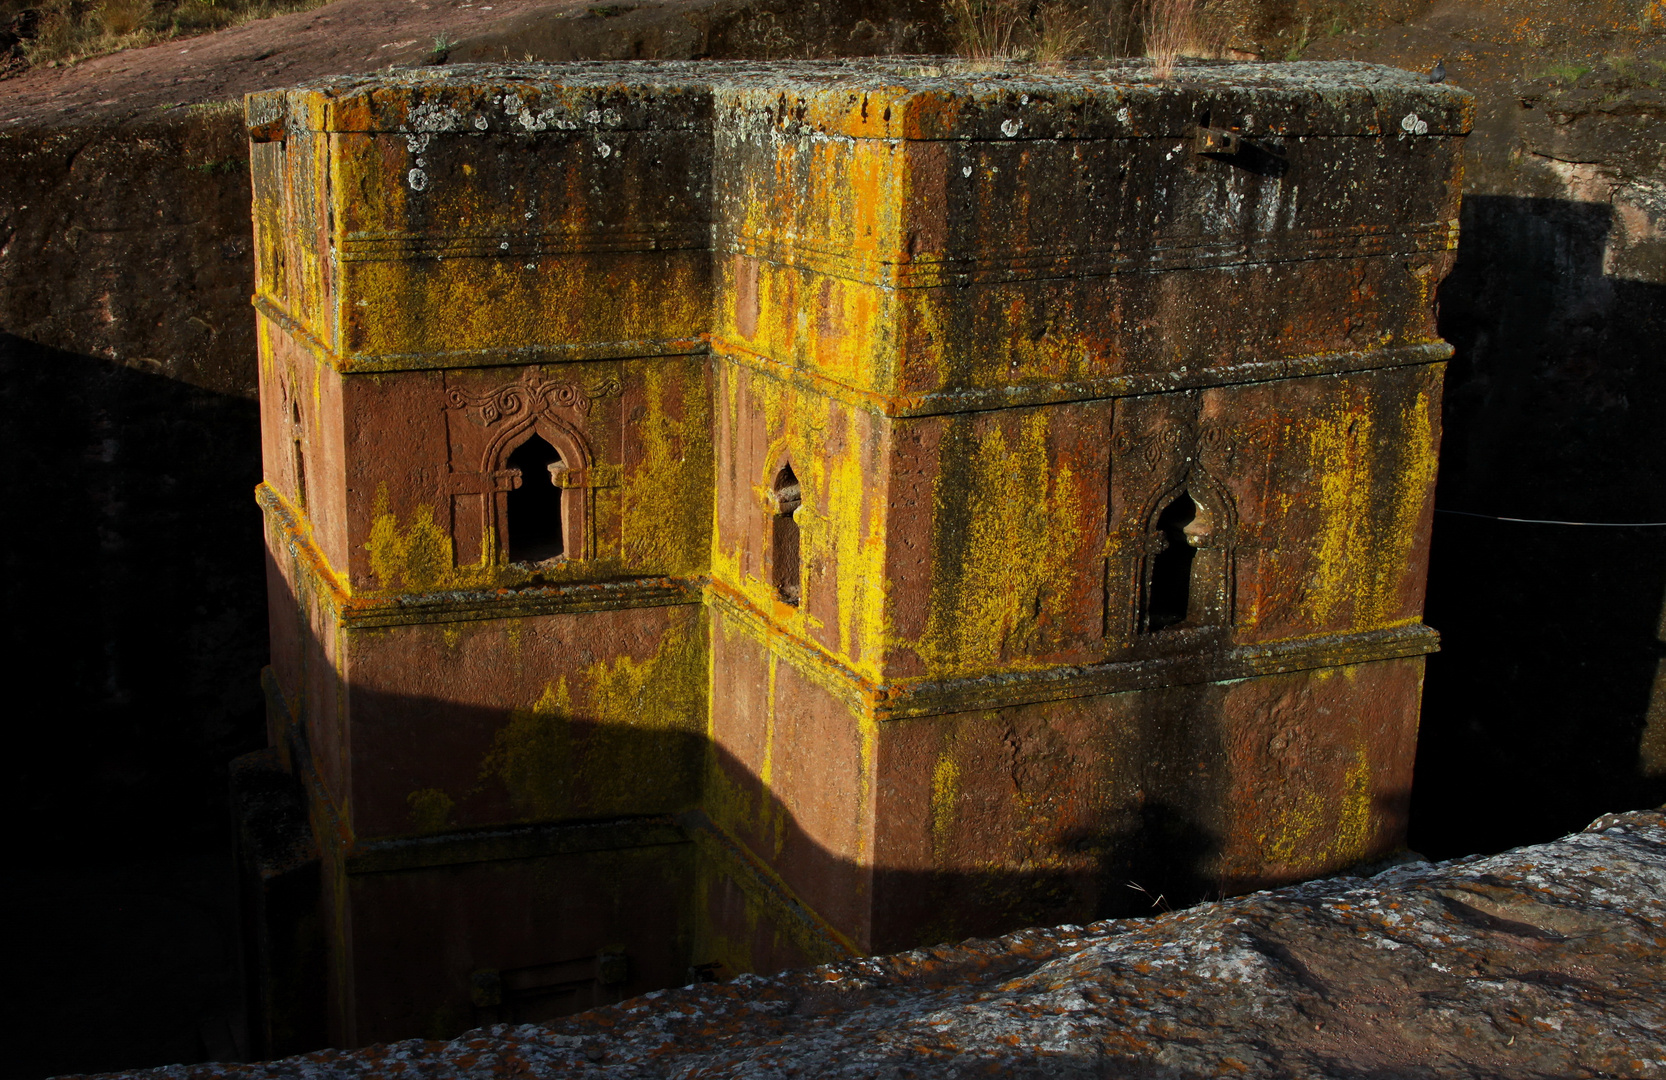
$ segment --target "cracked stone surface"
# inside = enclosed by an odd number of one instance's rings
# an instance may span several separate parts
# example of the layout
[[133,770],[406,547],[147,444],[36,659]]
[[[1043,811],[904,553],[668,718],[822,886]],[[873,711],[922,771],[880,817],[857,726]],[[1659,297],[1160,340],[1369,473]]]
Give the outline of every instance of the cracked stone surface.
[[162,1080],[494,1076],[648,1078],[822,1076],[1411,1077],[1666,1077],[1666,812],[1608,814],[1577,835],[1492,856],[1398,866],[1368,878],[1339,877],[1140,919],[1051,928],[800,971],[665,991],[550,1024],[483,1028],[449,1042],[406,1041],[353,1052],[325,1051],[266,1064],[178,1066],[124,1075]]

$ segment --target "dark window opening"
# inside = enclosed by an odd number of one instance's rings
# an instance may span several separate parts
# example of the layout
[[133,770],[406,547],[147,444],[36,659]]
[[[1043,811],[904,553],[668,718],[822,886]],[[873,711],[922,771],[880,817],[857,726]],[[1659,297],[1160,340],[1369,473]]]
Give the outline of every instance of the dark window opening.
[[305,465],[305,460],[302,441],[296,438],[293,443],[293,461],[295,481],[295,491],[296,505],[304,509],[307,504],[307,489]]
[[1193,569],[1196,551],[1186,530],[1196,519],[1198,507],[1189,494],[1183,492],[1162,511],[1156,522],[1159,545],[1152,563],[1149,585],[1147,616],[1147,630],[1156,631],[1183,623],[1188,617],[1191,598]]
[[508,457],[508,467],[520,472],[520,484],[507,494],[507,526],[510,562],[537,562],[560,556],[564,553],[562,512],[562,490],[556,483],[552,468],[564,465],[561,455],[539,435],[534,434]]
[[801,602],[800,568],[800,528],[794,516],[801,504],[801,491],[799,483],[789,463],[784,465],[776,477],[773,487],[775,513],[772,519],[772,549],[773,583],[781,600],[794,605]]
[[301,418],[298,402],[291,402],[292,435],[292,450],[295,485],[296,506],[305,509],[307,501],[307,494]]

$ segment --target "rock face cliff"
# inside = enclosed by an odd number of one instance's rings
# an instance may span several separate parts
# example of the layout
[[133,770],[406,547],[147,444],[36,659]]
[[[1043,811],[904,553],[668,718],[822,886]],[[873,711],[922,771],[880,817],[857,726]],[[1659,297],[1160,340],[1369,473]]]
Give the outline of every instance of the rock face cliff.
[[360,1077],[732,1077],[808,1076],[1427,1077],[1666,1077],[1666,812],[1607,814],[1579,834],[1491,857],[1397,866],[1369,878],[1339,877],[1147,918],[1025,931],[1003,938],[656,993],[558,1023],[481,1029],[449,1042],[402,1042],[351,1053],[329,1051],[262,1065],[177,1066],[129,1076],[166,1080],[347,1080]]

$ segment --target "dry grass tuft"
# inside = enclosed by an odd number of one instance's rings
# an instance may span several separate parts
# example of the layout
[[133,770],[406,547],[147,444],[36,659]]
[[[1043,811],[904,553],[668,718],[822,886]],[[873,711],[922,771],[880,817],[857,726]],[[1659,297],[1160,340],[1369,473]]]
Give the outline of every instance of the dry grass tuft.
[[1159,80],[1171,79],[1177,60],[1183,56],[1194,55],[1200,51],[1201,39],[1198,0],[1146,0],[1143,30],[1145,53],[1153,62],[1153,72]]
[[1009,60],[1057,61],[1087,54],[1095,33],[1094,19],[1083,6],[1063,0],[1035,3],[1025,0],[944,0],[949,26],[958,54],[974,61]]

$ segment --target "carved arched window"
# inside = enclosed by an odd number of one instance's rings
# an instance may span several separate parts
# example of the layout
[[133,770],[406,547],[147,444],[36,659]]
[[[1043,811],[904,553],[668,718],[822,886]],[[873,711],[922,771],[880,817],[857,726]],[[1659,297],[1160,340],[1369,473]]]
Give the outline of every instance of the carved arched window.
[[506,517],[509,561],[533,563],[562,556],[567,552],[563,514],[563,491],[560,482],[568,467],[559,452],[535,431],[511,453],[506,462],[508,469],[518,473],[517,483],[506,495]]
[[789,462],[783,464],[772,484],[769,498],[771,515],[770,524],[771,578],[779,599],[794,606],[800,603],[802,594],[800,549],[801,543],[800,528],[795,515],[803,503],[799,482]]
[[1160,500],[1149,518],[1141,578],[1140,632],[1147,634],[1231,624],[1232,570],[1231,540],[1235,522],[1226,494],[1195,470],[1183,485]]
[[1156,631],[1185,622],[1193,607],[1191,598],[1196,550],[1187,529],[1198,521],[1198,508],[1191,496],[1182,490],[1159,514],[1152,539],[1151,568],[1149,578],[1146,629]]
[[591,557],[589,533],[591,462],[582,438],[567,425],[548,415],[539,416],[506,434],[492,451],[492,458],[501,463],[493,472],[498,493],[494,521],[500,557],[515,564],[541,563],[553,559],[577,560]]

